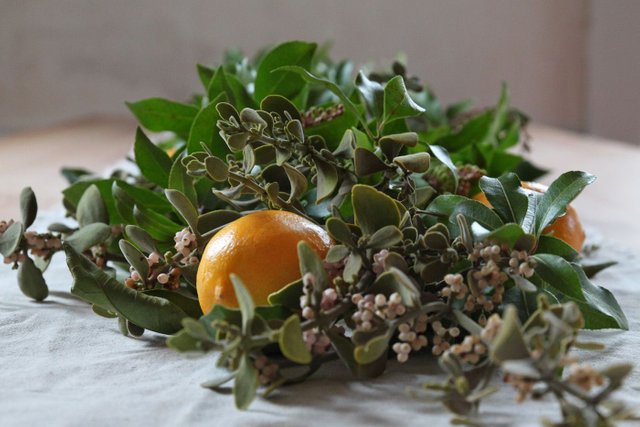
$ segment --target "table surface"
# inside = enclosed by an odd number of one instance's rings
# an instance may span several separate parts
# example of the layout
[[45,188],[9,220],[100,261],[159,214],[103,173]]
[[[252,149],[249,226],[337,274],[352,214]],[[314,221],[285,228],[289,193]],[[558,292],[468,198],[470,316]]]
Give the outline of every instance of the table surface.
[[[28,426],[40,424],[72,426],[151,425],[225,425],[325,426],[330,423],[340,425],[449,425],[449,415],[436,403],[427,404],[408,398],[406,387],[418,388],[439,371],[433,363],[390,364],[390,370],[380,378],[369,381],[354,381],[340,364],[334,363],[321,370],[311,381],[278,391],[268,400],[258,398],[247,412],[235,411],[231,396],[215,394],[197,385],[218,375],[212,355],[187,357],[165,347],[163,337],[149,332],[139,339],[121,337],[115,321],[95,316],[88,305],[69,294],[70,278],[62,256],[56,256],[46,274],[51,291],[50,297],[43,303],[34,303],[20,294],[14,271],[2,269],[0,276],[0,426]],[[597,366],[640,357],[640,308],[638,304],[640,267],[639,258],[616,242],[638,249],[638,226],[632,222],[640,212],[638,200],[625,182],[627,172],[640,163],[640,149],[543,127],[534,127],[532,159],[552,169],[552,176],[566,169],[585,169],[600,177],[575,204],[585,221],[596,227],[605,237],[600,257],[621,260],[620,264],[598,275],[596,283],[605,285],[613,291],[629,318],[630,331],[600,331],[584,333],[584,340],[599,340],[607,343],[607,350],[590,354],[587,359]],[[53,207],[65,182],[56,176],[60,165],[82,165],[99,170],[118,160],[130,150],[135,124],[117,120],[88,120],[45,130],[0,139],[4,156],[0,159],[5,184],[0,191],[0,217],[17,213],[17,195],[21,186],[27,184],[34,187],[44,208]],[[504,388],[481,408],[491,426],[537,426],[542,416],[556,418],[559,409],[548,401],[515,405],[512,391]],[[620,395],[638,406],[640,402],[640,373],[636,369]],[[44,211],[35,226],[40,227],[60,218],[60,209]]]

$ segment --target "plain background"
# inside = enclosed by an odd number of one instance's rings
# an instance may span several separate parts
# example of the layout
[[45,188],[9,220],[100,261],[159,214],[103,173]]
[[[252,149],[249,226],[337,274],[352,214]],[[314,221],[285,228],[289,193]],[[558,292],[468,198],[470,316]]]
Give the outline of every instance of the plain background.
[[98,1],[82,0],[0,0],[0,134],[50,125],[60,121],[93,114],[128,115],[124,102],[158,95],[182,100],[199,89],[195,63],[216,64],[227,47],[238,47],[251,54],[263,45],[295,38],[320,42],[333,41],[335,58],[350,57],[359,64],[388,64],[400,50],[408,57],[409,72],[420,76],[447,102],[473,97],[480,106],[496,103],[501,81],[508,81],[514,104],[531,115],[534,121],[640,144],[640,1],[632,0],[464,0],[452,1],[398,0],[254,0],[217,1],[125,0]]

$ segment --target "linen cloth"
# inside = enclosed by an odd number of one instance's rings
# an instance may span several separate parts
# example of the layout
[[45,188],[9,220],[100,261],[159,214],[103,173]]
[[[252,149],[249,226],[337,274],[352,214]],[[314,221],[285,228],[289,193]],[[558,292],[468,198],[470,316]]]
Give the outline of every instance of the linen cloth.
[[[438,403],[427,403],[408,397],[407,388],[419,389],[425,382],[441,378],[436,364],[428,357],[415,358],[403,365],[391,361],[387,372],[380,378],[364,381],[352,380],[348,371],[338,362],[325,366],[305,383],[280,389],[267,400],[258,397],[247,411],[236,411],[232,396],[216,394],[198,385],[223,373],[215,368],[215,354],[185,356],[165,347],[165,337],[147,331],[141,338],[123,337],[118,330],[117,321],[96,316],[88,305],[69,293],[71,282],[62,254],[56,254],[46,275],[52,293],[46,301],[37,303],[23,296],[18,289],[15,273],[7,268],[0,269],[0,426],[108,426],[121,425],[156,426],[324,426],[329,425],[378,426],[448,426],[451,415]],[[616,259],[621,263],[597,275],[594,283],[604,285],[613,291],[629,319],[630,331],[609,330],[583,333],[583,340],[598,340],[607,344],[607,350],[579,354],[596,365],[640,359],[640,266],[638,257],[607,242],[596,254],[599,260]],[[558,420],[559,407],[547,401],[515,404],[513,391],[504,386],[501,391],[487,399],[481,407],[482,418],[491,426],[538,426],[542,417]],[[640,407],[640,369],[636,369],[617,396]],[[34,228],[43,230],[47,224],[62,217],[61,212],[49,212],[40,217]]]

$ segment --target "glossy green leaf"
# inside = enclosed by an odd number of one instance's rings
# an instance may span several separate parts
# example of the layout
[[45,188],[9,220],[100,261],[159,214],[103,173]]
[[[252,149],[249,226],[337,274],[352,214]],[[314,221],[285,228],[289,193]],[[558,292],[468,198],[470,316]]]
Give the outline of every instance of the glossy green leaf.
[[516,175],[512,173],[508,173],[497,178],[492,178],[486,175],[480,178],[479,185],[493,208],[505,223],[514,222],[512,223],[521,224],[526,214],[528,205],[528,198],[524,191],[520,185],[520,181]]
[[385,194],[369,186],[357,184],[352,188],[352,201],[356,223],[360,226],[364,233],[370,235],[387,225],[399,226],[400,222],[400,212],[394,200]]
[[386,123],[392,120],[416,116],[426,111],[411,98],[407,90],[402,76],[396,76],[389,80],[384,88],[384,97],[382,122]]
[[[175,161],[170,171],[168,183],[168,189],[177,191],[184,195],[187,198],[191,205],[196,206],[198,205],[198,198],[194,183],[194,179],[188,174],[186,168],[181,161]],[[174,207],[176,206],[172,203]]]
[[493,241],[501,243],[507,243],[511,249],[515,244],[524,234],[524,232],[520,226],[514,223],[507,223],[492,231],[484,235],[475,237],[479,240]]
[[260,105],[260,109],[269,112],[273,112],[279,115],[281,118],[286,119],[288,114],[292,119],[297,120],[301,120],[301,116],[299,111],[295,105],[290,101],[286,98],[280,95],[269,95],[262,100]]
[[307,70],[311,65],[311,61],[317,46],[315,43],[308,43],[300,41],[291,41],[278,45],[268,53],[262,60],[258,68],[255,80],[255,86],[254,99],[261,100],[269,95],[281,95],[290,99],[296,96],[302,89],[304,85],[304,81],[297,72],[281,70],[276,69],[286,66],[297,66]]
[[197,233],[198,216],[198,212],[196,208],[186,195],[177,190],[169,189],[164,191],[167,198],[182,217],[194,233]]
[[369,175],[383,171],[389,168],[386,164],[371,151],[365,148],[359,147],[355,148],[354,166],[356,175],[360,177]]
[[206,234],[227,224],[243,216],[242,214],[236,211],[226,210],[216,210],[205,213],[199,216],[198,220],[197,229],[200,234]]
[[224,67],[220,66],[215,72],[207,88],[208,98],[214,100],[222,96],[223,96],[233,105],[240,109],[247,107],[254,107],[255,103],[248,93],[244,85],[239,81],[237,77],[232,74],[225,72]]
[[198,108],[192,105],[180,103],[162,98],[150,98],[135,102],[125,103],[139,121],[143,127],[153,132],[172,131],[182,138],[187,139],[192,123],[198,112]]
[[333,164],[315,157],[314,161],[317,173],[317,203],[332,195],[336,188],[339,182],[339,178],[337,170]]
[[370,80],[361,70],[356,79],[356,86],[367,107],[374,117],[381,118],[383,114],[384,104],[384,87],[378,82]]
[[476,222],[488,230],[494,230],[503,225],[503,223],[499,216],[492,210],[476,200],[466,199],[457,204],[453,210],[451,217],[454,218],[458,214],[462,214],[467,220],[469,224]]
[[450,155],[446,148],[438,145],[430,145],[429,148],[433,155],[443,164],[451,171],[453,179],[454,188],[458,188],[459,177],[459,173],[458,169],[454,164],[451,159]]
[[416,173],[425,173],[429,169],[430,163],[430,155],[427,153],[421,152],[423,153],[416,153],[398,156],[393,159],[394,163],[411,172]]
[[136,137],[134,147],[134,152],[136,163],[144,177],[163,188],[167,188],[169,179],[169,174],[173,163],[167,153],[152,143],[139,127],[136,132]]
[[152,210],[137,205],[134,207],[133,214],[138,225],[144,229],[155,239],[159,241],[166,241],[172,239],[177,232],[184,228],[183,226],[174,222],[165,216]]
[[224,158],[230,152],[225,142],[219,133],[216,123],[220,117],[216,107],[221,102],[225,99],[225,94],[220,94],[198,112],[194,119],[190,129],[187,141],[187,152],[190,154],[203,150],[201,144],[203,143],[212,154],[220,158]]
[[579,256],[578,252],[572,247],[562,240],[550,235],[541,235],[538,240],[536,249],[536,253],[541,254],[551,254],[559,256],[571,262],[576,260]]
[[20,207],[22,218],[22,222],[24,225],[25,229],[30,227],[33,223],[37,215],[38,207],[36,198],[34,193],[31,187],[25,187],[20,194]]
[[285,357],[290,360],[296,363],[305,365],[311,363],[312,359],[312,355],[307,348],[303,339],[303,335],[300,323],[300,319],[297,314],[294,314],[285,321],[281,328],[279,336],[279,347]]
[[37,301],[42,301],[48,296],[49,292],[47,285],[43,277],[41,270],[36,267],[33,261],[30,257],[27,257],[19,266],[17,274],[17,278],[20,289],[24,295]]
[[425,209],[425,213],[436,216],[440,218],[449,218],[453,213],[457,206],[466,200],[469,200],[466,197],[457,195],[447,194],[437,196]]
[[569,262],[559,256],[550,254],[537,254],[532,256],[536,262],[535,271],[542,279],[552,287],[564,294],[579,301],[585,301],[585,296],[583,292],[580,280],[575,270]]
[[544,229],[549,225],[557,218],[566,212],[567,205],[580,194],[583,189],[595,180],[594,176],[585,172],[575,171],[571,171],[563,174],[550,185],[548,189],[541,197],[537,206],[536,219],[536,232],[539,236]]

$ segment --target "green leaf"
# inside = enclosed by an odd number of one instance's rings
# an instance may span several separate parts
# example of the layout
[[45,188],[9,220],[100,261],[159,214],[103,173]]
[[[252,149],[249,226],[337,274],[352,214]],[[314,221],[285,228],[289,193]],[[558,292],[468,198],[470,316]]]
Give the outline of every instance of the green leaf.
[[22,239],[24,231],[24,225],[20,222],[15,222],[8,227],[2,235],[0,235],[0,252],[4,257],[8,257],[15,252],[18,248]]
[[[203,314],[199,303],[197,299],[189,297],[181,293],[175,291],[164,289],[153,289],[144,291],[145,294],[163,298],[167,300],[184,311],[189,316],[195,319],[200,318]],[[190,319],[186,318],[183,319],[183,323]]]
[[208,95],[209,99],[215,99],[220,98],[221,95],[225,96],[231,104],[240,109],[247,107],[254,107],[255,105],[244,86],[233,74],[226,73],[223,67],[221,65],[216,71],[207,88]]
[[486,175],[480,178],[479,185],[493,208],[505,223],[514,222],[512,223],[521,224],[526,214],[528,205],[528,198],[524,191],[520,185],[520,181],[516,175],[512,173],[508,173],[497,178],[492,178]]
[[536,254],[531,257],[536,261],[535,273],[553,288],[570,297],[580,301],[585,301],[585,296],[582,289],[579,277],[570,263],[559,256],[550,254]]
[[294,97],[301,91],[304,86],[304,82],[298,73],[290,71],[278,70],[278,68],[286,66],[296,66],[306,69],[310,68],[312,58],[317,46],[315,43],[308,43],[300,41],[290,41],[277,46],[268,53],[262,60],[258,68],[255,81],[255,86],[254,99],[261,100],[267,96],[275,94],[283,96],[290,99]]
[[[195,188],[193,179],[187,172],[186,168],[181,161],[175,161],[171,169],[168,182],[168,189],[179,191],[182,194],[187,198],[191,205],[197,206],[198,202],[197,197],[197,193]],[[172,203],[174,207],[176,206]]]
[[211,68],[201,64],[197,64],[197,69],[200,80],[205,89],[209,86],[211,79],[215,73],[215,70]]
[[290,360],[296,363],[305,365],[311,363],[312,359],[312,355],[307,348],[303,338],[303,334],[300,323],[300,320],[297,314],[294,314],[285,321],[281,328],[279,336],[279,347],[285,357]]
[[389,342],[392,335],[386,332],[385,334],[377,336],[368,341],[365,345],[360,345],[355,347],[353,355],[356,362],[360,364],[368,364],[374,362],[389,350]]
[[305,241],[300,241],[297,247],[300,271],[302,276],[306,273],[310,273],[314,276],[316,285],[315,292],[322,292],[328,285],[328,277],[322,261],[315,251]]
[[386,123],[392,120],[416,116],[424,112],[426,110],[418,105],[410,96],[407,90],[402,76],[396,76],[388,81],[384,89],[384,98],[382,123]]
[[507,223],[492,231],[486,234],[487,235],[476,236],[477,240],[482,240],[493,241],[501,243],[507,243],[511,249],[515,244],[524,234],[524,232],[520,226],[516,224],[512,223]]
[[468,199],[464,196],[448,194],[438,195],[426,208],[424,213],[436,216],[440,218],[448,218],[451,216],[458,205]]
[[151,236],[143,229],[137,226],[133,225],[127,225],[124,230],[126,238],[132,243],[139,249],[149,254],[153,252],[157,251],[156,244]]
[[186,222],[191,230],[195,233],[197,233],[198,216],[198,212],[191,200],[181,192],[177,190],[169,189],[164,191],[167,198]]
[[19,266],[17,274],[17,278],[20,289],[24,295],[37,301],[42,301],[48,296],[49,292],[47,285],[43,277],[41,270],[36,267],[33,261],[30,257],[27,257]]
[[228,210],[217,210],[215,211],[211,211],[199,216],[198,220],[197,229],[200,234],[205,234],[217,229],[243,216],[239,212]]
[[383,116],[384,100],[384,87],[378,82],[370,80],[361,70],[356,79],[356,86],[370,112],[378,119]]
[[186,140],[193,121],[198,113],[198,108],[194,106],[160,98],[150,98],[139,101],[126,104],[139,121],[143,127],[153,132],[172,131],[182,138]]
[[240,359],[240,364],[237,372],[235,376],[235,382],[233,387],[233,391],[236,408],[244,410],[247,409],[255,397],[258,385],[258,373],[249,355],[243,354]]
[[136,137],[134,147],[134,152],[136,163],[140,169],[144,177],[163,188],[167,188],[169,179],[169,174],[173,163],[167,153],[152,143],[139,127],[136,132]]
[[370,150],[362,147],[358,147],[355,149],[354,166],[356,175],[360,177],[369,175],[386,170],[388,166]]
[[119,240],[119,248],[129,264],[138,272],[142,279],[146,282],[149,274],[149,264],[147,259],[145,255],[132,244],[126,240]]
[[425,173],[429,169],[430,163],[430,155],[427,153],[421,152],[423,153],[416,153],[398,156],[393,159],[394,163],[395,163],[407,170],[414,173]]
[[559,256],[569,261],[575,261],[579,256],[578,252],[572,247],[562,240],[550,235],[543,235],[539,237],[536,249],[536,254],[551,254]]
[[322,137],[326,142],[329,149],[332,150],[336,149],[339,145],[345,132],[358,123],[358,116],[350,110],[345,110],[342,114],[330,120],[324,121],[319,123],[306,126],[304,130],[306,135],[309,136],[317,135]]
[[220,117],[216,107],[221,102],[225,99],[225,95],[221,94],[213,99],[210,103],[200,110],[194,119],[190,129],[187,144],[187,152],[190,154],[202,151],[202,142],[212,154],[220,158],[224,158],[230,152],[224,140],[220,135],[217,128],[216,123]]
[[94,223],[109,223],[109,218],[107,209],[97,185],[91,185],[86,189],[78,203],[76,213],[76,217],[78,222],[81,227]]
[[470,224],[476,222],[488,230],[494,230],[503,225],[503,223],[499,216],[492,210],[480,202],[466,198],[454,207],[449,221],[453,224],[455,220],[455,216],[458,214],[462,214],[467,219]]
[[352,187],[352,201],[356,224],[360,226],[364,233],[371,235],[380,229],[388,225],[400,226],[400,212],[396,203],[392,198],[370,186],[358,184]]
[[281,289],[273,293],[268,296],[268,303],[273,306],[280,305],[288,308],[292,310],[300,310],[300,298],[303,294],[303,287],[302,280],[298,280],[287,285]]
[[136,205],[133,210],[134,217],[138,225],[144,229],[155,239],[159,241],[170,241],[178,231],[182,230],[183,226],[174,222],[165,216],[152,210]]
[[530,357],[528,349],[523,337],[521,325],[518,319],[517,309],[512,305],[508,305],[504,311],[502,325],[491,345],[490,354],[491,360],[498,363],[508,360],[528,359]]
[[285,97],[278,95],[269,95],[262,100],[260,105],[260,109],[269,112],[273,112],[279,115],[281,118],[286,119],[287,114],[294,120],[301,120],[301,116],[300,113],[295,105]]
[[370,289],[371,292],[376,294],[381,293],[388,296],[395,292],[399,293],[402,298],[403,304],[409,307],[414,307],[420,305],[420,293],[415,285],[409,277],[402,271],[394,267],[393,267],[388,271],[380,274]]
[[381,249],[390,248],[395,245],[403,241],[403,236],[402,232],[398,227],[391,225],[382,228],[376,231],[370,238],[367,243],[367,248],[377,249]]
[[25,229],[30,227],[33,223],[37,215],[38,207],[36,198],[34,193],[31,187],[25,187],[20,194],[20,208],[22,216],[22,222],[24,225]]
[[317,173],[317,198],[316,203],[320,202],[333,194],[339,182],[339,177],[336,168],[330,163],[315,157],[314,161]]
[[242,316],[242,328],[243,334],[247,335],[251,333],[251,328],[255,315],[255,306],[252,297],[239,277],[231,273],[230,278],[233,285],[240,309]]
[[548,189],[541,197],[537,206],[536,219],[536,234],[540,235],[544,229],[560,216],[566,212],[567,205],[578,196],[583,189],[595,180],[594,176],[585,172],[575,171],[571,171],[563,174],[550,185]]
[[181,320],[188,316],[185,312],[164,298],[155,297],[127,288],[108,274],[101,270],[85,257],[76,252],[71,246],[65,243],[63,246],[67,257],[67,264],[74,279],[71,292],[75,295],[103,309],[117,314],[122,317],[143,328],[165,334],[172,334],[178,332],[181,328]]
[[82,252],[94,246],[102,243],[111,237],[111,233],[112,231],[111,226],[101,223],[93,223],[81,228],[66,239],[65,242],[75,250],[79,252]]
[[628,321],[625,315],[613,294],[608,290],[600,286],[594,285],[587,277],[585,273],[580,266],[576,264],[571,264],[576,272],[581,284],[582,290],[587,302],[575,301],[583,315],[585,323],[584,328],[590,329],[618,328],[627,330],[629,328]]
[[353,246],[355,242],[350,228],[346,223],[338,218],[332,217],[327,220],[325,227],[332,238],[339,242],[343,243],[349,246]]

